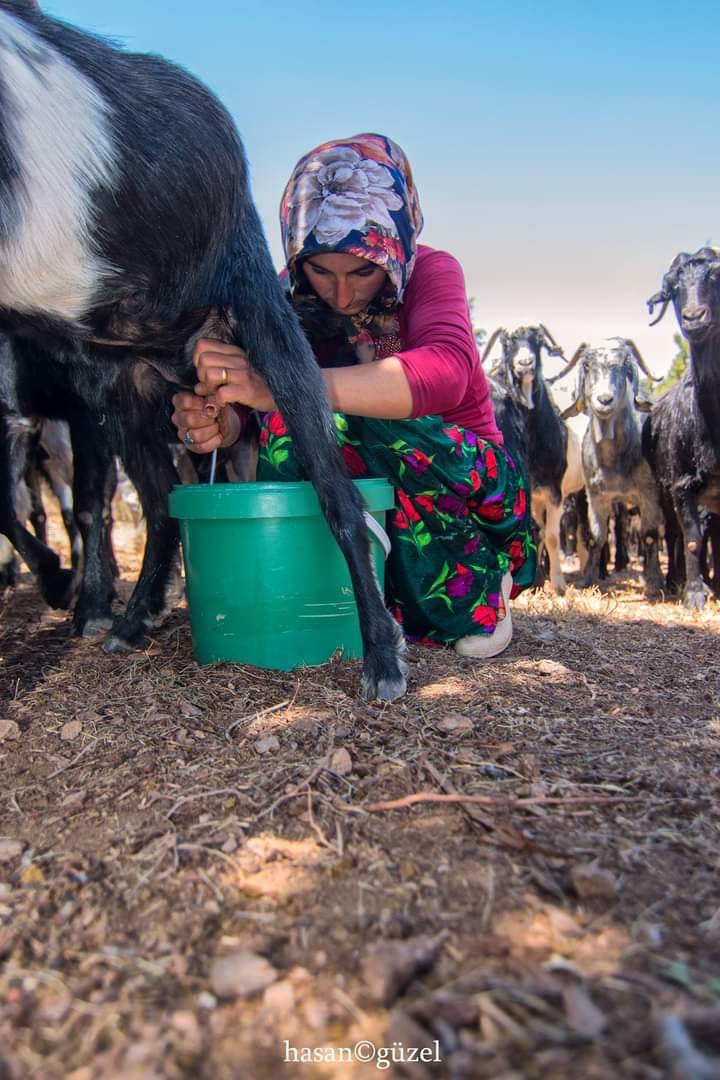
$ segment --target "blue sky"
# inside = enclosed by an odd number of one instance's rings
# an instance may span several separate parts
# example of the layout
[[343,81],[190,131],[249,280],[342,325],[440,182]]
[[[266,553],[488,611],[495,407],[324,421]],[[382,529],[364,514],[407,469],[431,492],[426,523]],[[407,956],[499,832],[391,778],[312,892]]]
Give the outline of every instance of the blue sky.
[[662,373],[673,356],[675,324],[669,313],[659,326],[648,330],[644,300],[659,288],[662,274],[678,251],[720,242],[718,214],[720,71],[719,55],[720,7],[716,2],[558,2],[429,0],[333,0],[189,3],[185,0],[42,0],[47,12],[117,39],[132,49],[161,53],[190,69],[216,91],[237,121],[250,160],[254,192],[276,263],[281,261],[276,208],[287,177],[298,157],[320,141],[364,131],[382,131],[401,143],[412,163],[425,217],[424,242],[453,252],[463,264],[477,324],[487,329],[543,321],[570,354],[579,342],[617,334],[634,338],[650,366]]

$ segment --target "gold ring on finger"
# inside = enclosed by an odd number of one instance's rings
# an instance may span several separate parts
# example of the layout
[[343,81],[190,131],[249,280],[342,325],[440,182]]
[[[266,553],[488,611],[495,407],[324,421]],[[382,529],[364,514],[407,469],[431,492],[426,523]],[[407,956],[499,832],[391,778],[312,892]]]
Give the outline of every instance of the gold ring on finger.
[[228,379],[228,375],[227,368],[223,367],[221,371],[221,385],[227,385],[229,380]]

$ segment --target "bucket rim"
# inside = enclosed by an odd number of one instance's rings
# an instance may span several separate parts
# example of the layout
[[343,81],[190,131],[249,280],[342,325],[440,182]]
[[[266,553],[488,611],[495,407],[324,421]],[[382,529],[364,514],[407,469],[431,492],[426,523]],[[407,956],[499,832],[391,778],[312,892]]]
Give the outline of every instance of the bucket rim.
[[[171,517],[179,519],[237,519],[310,517],[322,515],[316,491],[310,481],[260,481],[256,482],[176,485],[169,495],[169,512]],[[395,488],[384,478],[364,478],[352,480],[362,495],[368,510],[373,513],[384,512],[395,506]]]

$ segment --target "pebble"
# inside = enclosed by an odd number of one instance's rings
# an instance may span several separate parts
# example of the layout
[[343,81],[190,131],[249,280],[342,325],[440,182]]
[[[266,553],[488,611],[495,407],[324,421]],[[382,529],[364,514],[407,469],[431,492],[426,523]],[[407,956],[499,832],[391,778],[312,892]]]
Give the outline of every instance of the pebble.
[[24,847],[23,843],[19,841],[11,839],[0,839],[0,863],[9,862],[21,855]]
[[198,1007],[210,1011],[214,1010],[217,1006],[217,998],[212,994],[206,991],[203,991],[198,994],[196,1001]]
[[618,880],[611,871],[601,868],[596,862],[585,864],[579,864],[573,867],[569,874],[578,897],[585,899],[612,899],[616,896],[618,889]]
[[20,738],[21,732],[19,725],[14,721],[7,719],[0,719],[0,741],[5,740],[14,740]]
[[473,723],[470,717],[459,713],[450,713],[441,719],[436,725],[438,729],[445,732],[459,735],[472,733],[473,729]]
[[329,764],[329,769],[338,775],[343,776],[347,775],[352,772],[353,765],[351,757],[347,749],[342,747],[333,751],[330,757]]
[[271,735],[260,738],[255,742],[254,747],[257,753],[262,754],[266,754],[280,749],[280,742],[277,736]]
[[271,1011],[280,1014],[287,1014],[294,1008],[295,1000],[295,991],[292,984],[289,980],[285,979],[272,984],[265,989],[263,1001],[264,1006]]
[[244,950],[214,959],[210,971],[210,983],[213,994],[221,1000],[235,997],[249,997],[265,989],[278,978],[278,972],[267,959],[255,953]]

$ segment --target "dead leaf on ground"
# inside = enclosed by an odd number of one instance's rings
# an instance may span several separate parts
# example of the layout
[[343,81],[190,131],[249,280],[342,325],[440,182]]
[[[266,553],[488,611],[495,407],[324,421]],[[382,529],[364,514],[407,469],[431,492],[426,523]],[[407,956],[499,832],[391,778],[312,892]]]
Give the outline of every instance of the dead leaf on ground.
[[73,720],[65,723],[61,730],[60,736],[63,741],[71,741],[77,738],[82,733],[82,722],[78,720]]
[[23,886],[35,885],[42,884],[45,880],[45,876],[41,867],[36,864],[31,864],[23,870],[20,877],[20,881]]
[[436,725],[438,729],[447,733],[456,735],[471,734],[474,728],[472,719],[468,716],[454,712],[448,714],[441,719]]
[[353,764],[351,756],[346,748],[340,747],[332,752],[329,759],[328,768],[333,772],[341,776],[345,776],[352,772]]
[[545,676],[564,677],[572,674],[571,670],[566,666],[560,662],[548,659],[543,659],[537,662],[536,667],[538,673]]
[[379,1004],[389,1005],[401,994],[415,976],[423,973],[432,967],[437,958],[446,934],[442,933],[434,938],[416,938],[401,942],[385,942],[371,947],[366,954],[362,964],[362,973],[370,996]]
[[614,899],[617,894],[619,885],[617,877],[610,871],[599,866],[597,862],[593,862],[575,865],[570,872],[571,881],[578,896],[583,899]]
[[87,789],[79,789],[70,793],[63,798],[60,805],[65,809],[68,810],[76,809],[82,806],[87,796]]

